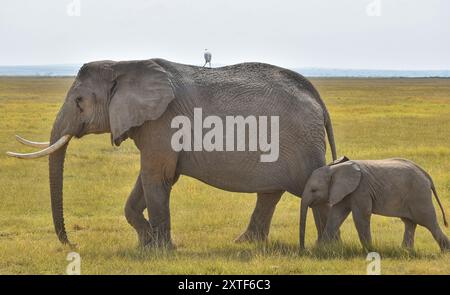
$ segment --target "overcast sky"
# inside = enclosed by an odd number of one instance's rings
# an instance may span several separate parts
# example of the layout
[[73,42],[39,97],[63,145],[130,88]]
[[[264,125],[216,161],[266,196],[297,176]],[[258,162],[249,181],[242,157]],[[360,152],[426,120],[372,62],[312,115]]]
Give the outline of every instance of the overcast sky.
[[244,0],[40,0],[0,0],[0,65],[27,65],[80,63],[105,59],[121,60],[159,57],[178,62],[194,64],[202,64],[204,48],[208,48],[213,53],[213,63],[229,64],[247,61],[261,61],[288,67],[308,67],[382,69],[450,69],[450,0],[339,0],[282,1]]

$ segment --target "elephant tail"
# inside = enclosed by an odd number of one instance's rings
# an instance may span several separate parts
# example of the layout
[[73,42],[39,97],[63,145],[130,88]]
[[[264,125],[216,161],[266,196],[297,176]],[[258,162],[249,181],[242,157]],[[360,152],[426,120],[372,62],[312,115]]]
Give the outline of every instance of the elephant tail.
[[436,190],[433,183],[431,183],[431,188],[435,197],[440,208],[442,212],[443,216],[444,223],[445,227],[448,227],[448,222],[447,222],[444,209],[437,194]]
[[448,227],[448,221],[447,223],[445,212],[443,207],[437,194],[436,190],[432,181],[430,177],[431,184],[431,188],[435,197],[440,208],[442,212],[444,223],[445,227]]
[[337,157],[336,152],[336,148],[334,136],[333,129],[330,116],[327,109],[325,105],[323,105],[323,110],[325,122],[325,127],[329,144],[331,149],[332,157],[333,161],[335,161]]
[[445,212],[440,200],[436,191],[434,183],[431,177],[427,172],[417,165],[415,166],[420,169],[425,176],[429,179],[430,183],[431,189],[442,212],[443,218],[444,223],[445,227],[448,227],[448,223],[446,217]]

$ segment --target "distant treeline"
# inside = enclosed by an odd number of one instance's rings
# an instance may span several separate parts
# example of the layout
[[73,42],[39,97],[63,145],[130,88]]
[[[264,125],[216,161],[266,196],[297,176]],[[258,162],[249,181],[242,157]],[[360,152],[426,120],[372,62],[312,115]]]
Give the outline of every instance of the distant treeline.
[[[305,76],[312,77],[450,77],[450,70],[382,70],[360,69],[340,69],[318,68],[293,68],[291,69]],[[70,64],[68,65],[43,65],[21,66],[0,66],[0,76],[48,76],[53,77],[66,76],[75,76],[82,65],[76,64]]]

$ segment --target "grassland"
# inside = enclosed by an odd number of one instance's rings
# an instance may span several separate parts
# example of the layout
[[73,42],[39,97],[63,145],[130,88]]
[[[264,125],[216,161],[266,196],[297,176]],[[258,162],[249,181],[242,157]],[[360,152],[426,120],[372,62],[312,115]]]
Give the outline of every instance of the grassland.
[[[324,249],[314,248],[315,232],[312,218],[308,221],[307,252],[301,253],[297,250],[299,200],[289,194],[284,195],[276,210],[268,244],[235,244],[231,241],[246,227],[255,202],[255,195],[232,193],[219,190],[187,177],[182,177],[173,190],[171,202],[173,235],[178,250],[171,252],[138,249],[136,235],[123,217],[123,205],[138,173],[138,152],[129,140],[119,148],[110,147],[109,135],[93,135],[71,143],[66,161],[65,186],[65,202],[66,222],[71,240],[79,245],[76,250],[81,256],[81,270],[83,274],[334,274],[365,274],[367,265],[366,254],[361,249],[350,217],[343,226],[343,244]],[[450,215],[450,79],[312,79],[328,105],[334,124],[338,152],[355,159],[401,156],[412,159],[428,170],[433,177],[445,207]],[[47,140],[54,117],[73,78],[4,78],[0,79],[0,274],[64,274],[67,265],[66,256],[72,249],[59,244],[53,230],[50,209],[47,158],[27,161],[8,158],[3,153],[8,150],[32,151],[14,141],[14,134],[18,133],[33,140]],[[403,233],[403,223],[397,219],[374,216],[371,229],[378,249],[382,257],[382,274],[450,274],[450,254],[441,254],[430,233],[419,226],[416,237],[416,251],[410,254],[399,247]],[[450,229],[444,231],[450,236]]]

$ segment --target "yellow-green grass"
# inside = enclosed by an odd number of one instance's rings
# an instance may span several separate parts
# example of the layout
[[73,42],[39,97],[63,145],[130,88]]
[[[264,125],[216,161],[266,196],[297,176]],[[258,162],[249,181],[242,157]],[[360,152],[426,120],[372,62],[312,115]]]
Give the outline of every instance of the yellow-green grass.
[[[130,140],[118,148],[111,147],[109,135],[91,135],[71,143],[67,155],[64,182],[66,222],[70,239],[78,245],[75,251],[81,254],[81,273],[86,274],[315,274],[365,274],[367,266],[366,254],[361,248],[350,216],[342,228],[343,243],[322,249],[314,247],[316,236],[315,226],[310,213],[307,230],[307,252],[298,252],[298,233],[299,199],[288,194],[284,195],[276,210],[272,224],[269,244],[236,244],[232,241],[246,226],[255,203],[255,195],[225,192],[187,177],[182,177],[173,189],[171,201],[172,235],[177,247],[176,251],[142,250],[138,248],[136,235],[124,218],[123,206],[139,170],[138,152]],[[354,159],[373,159],[389,157],[405,157],[413,160],[425,168],[433,177],[445,208],[450,215],[450,79],[328,79],[312,79],[326,102],[332,116],[339,155],[346,155]],[[66,256],[72,249],[59,243],[54,232],[50,210],[47,158],[26,161],[6,157],[5,150],[33,151],[13,141],[16,133],[37,141],[48,139],[52,123],[73,78],[3,78],[0,84],[0,274],[64,274],[67,265]],[[372,234],[382,258],[382,274],[450,274],[450,254],[442,254],[429,232],[419,226],[416,236],[416,252],[408,252],[400,248],[403,232],[403,224],[399,219],[374,216],[372,220]],[[439,223],[443,223],[438,210]]]

